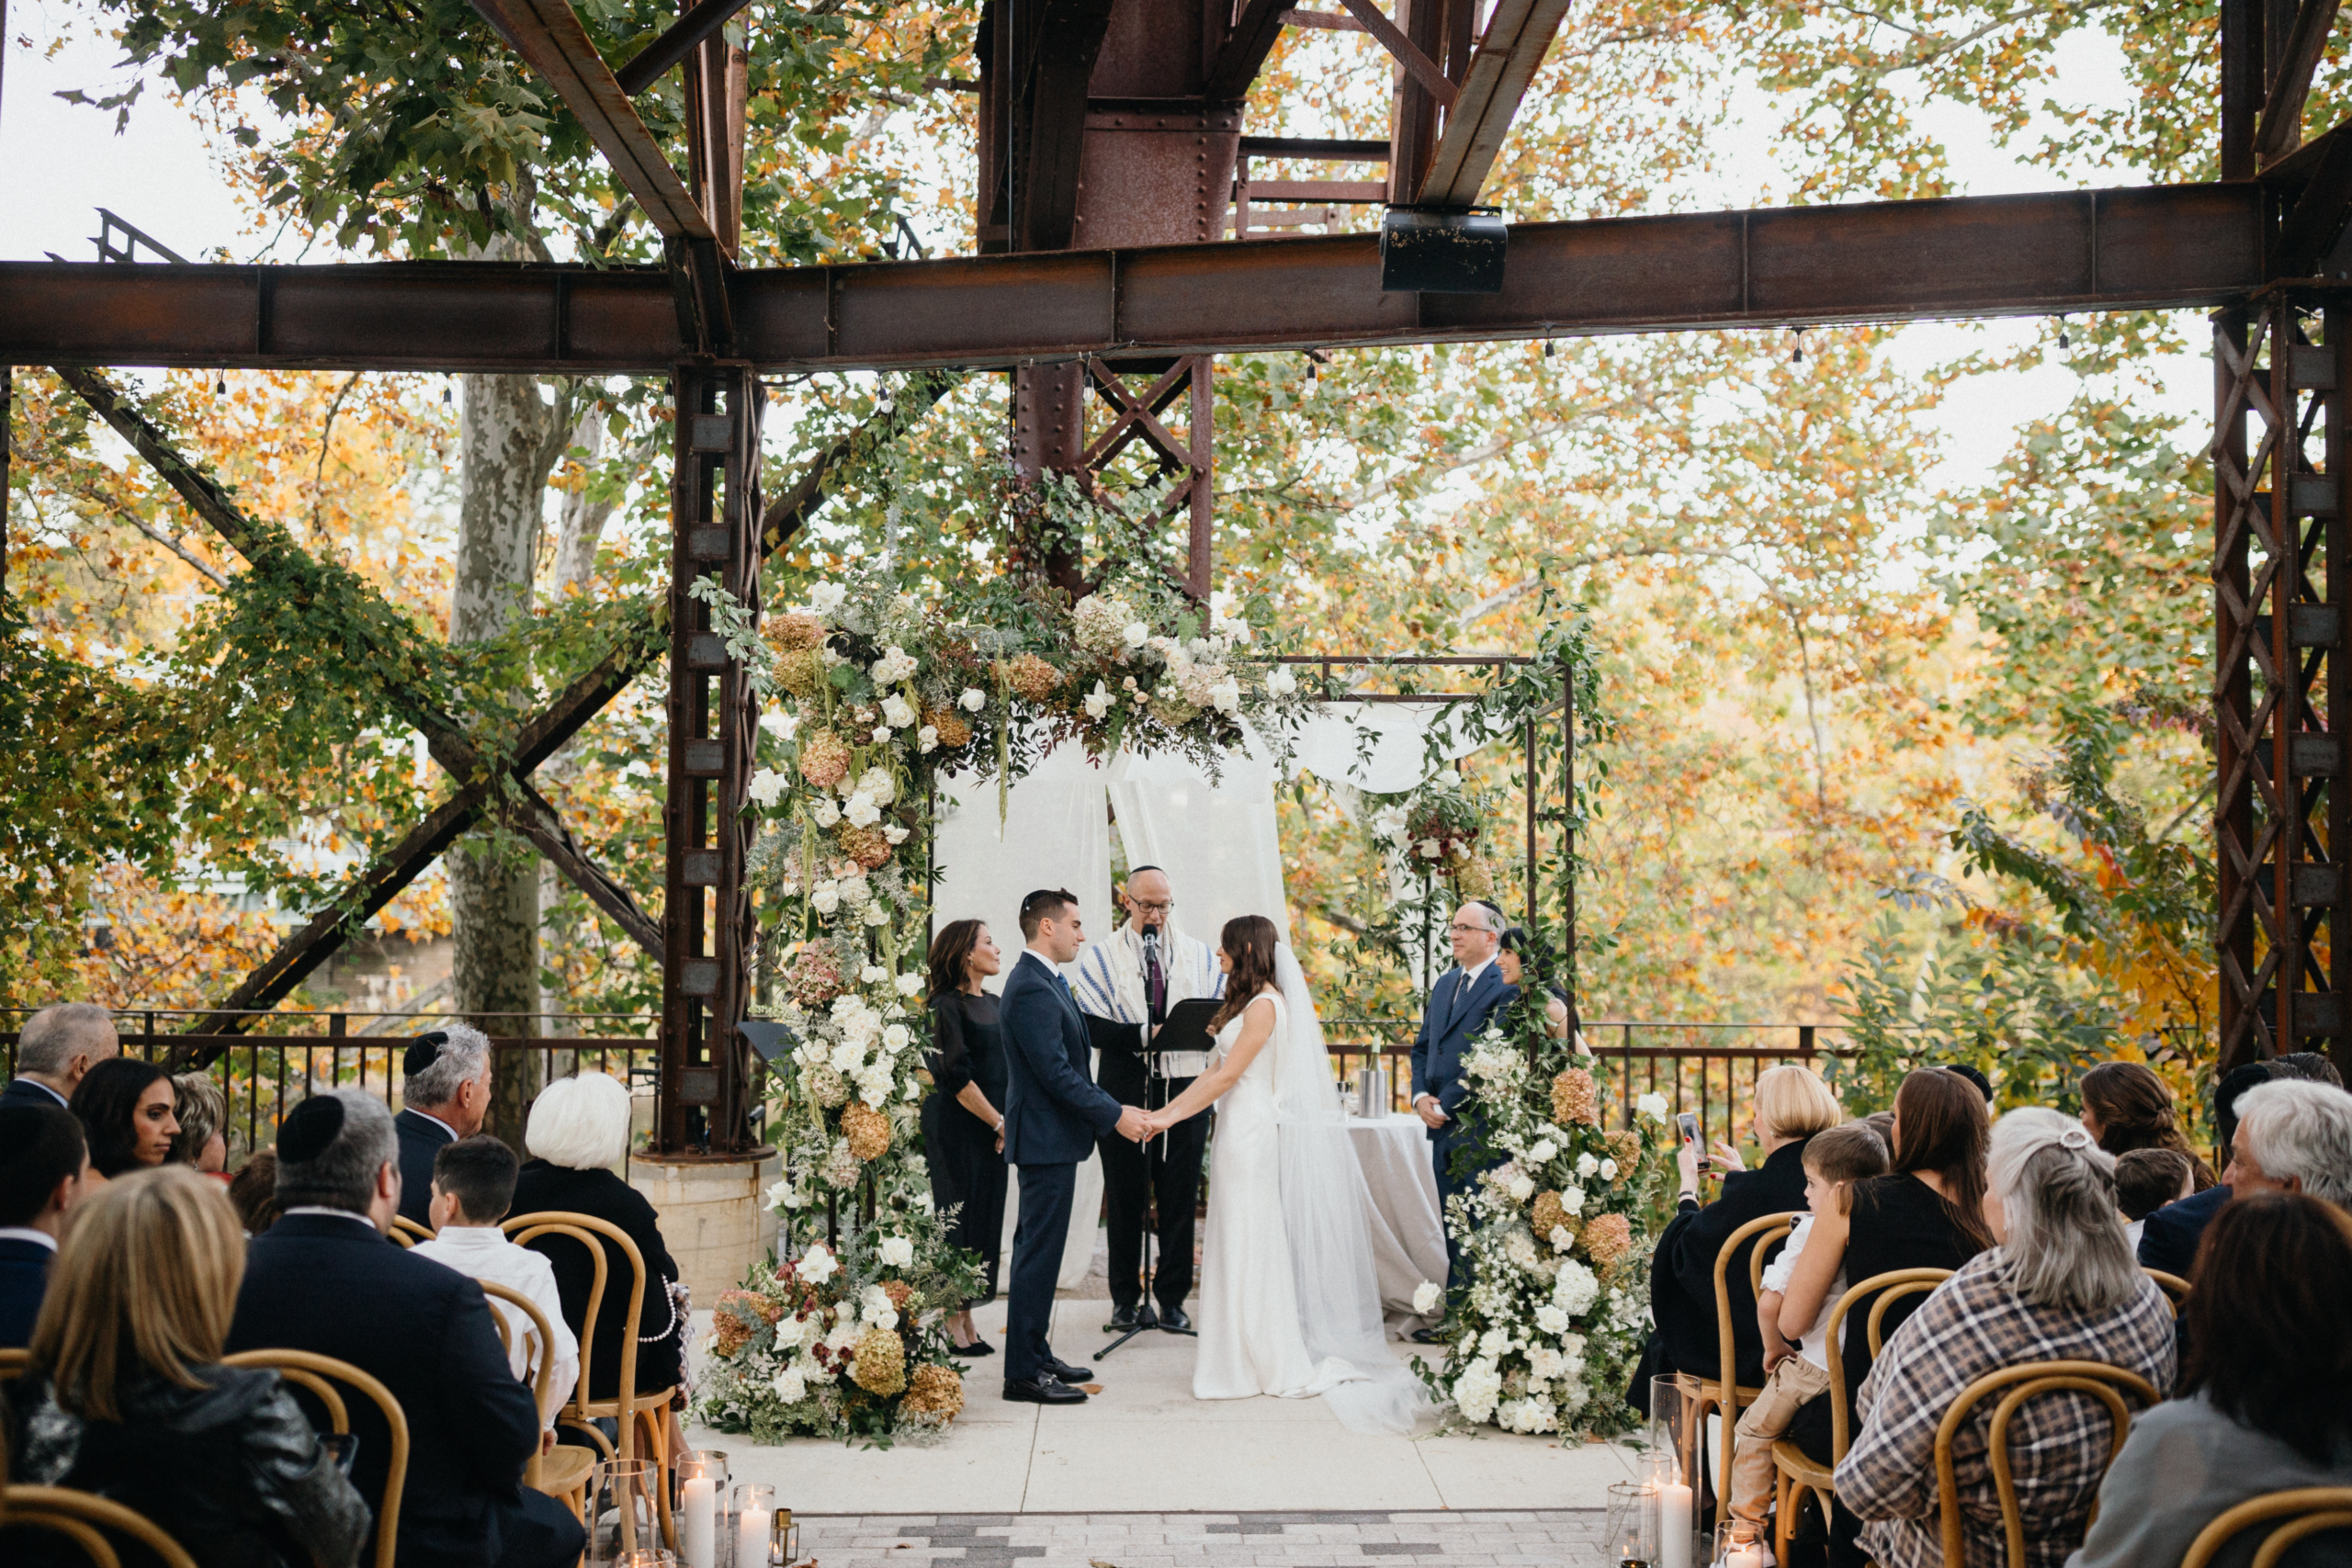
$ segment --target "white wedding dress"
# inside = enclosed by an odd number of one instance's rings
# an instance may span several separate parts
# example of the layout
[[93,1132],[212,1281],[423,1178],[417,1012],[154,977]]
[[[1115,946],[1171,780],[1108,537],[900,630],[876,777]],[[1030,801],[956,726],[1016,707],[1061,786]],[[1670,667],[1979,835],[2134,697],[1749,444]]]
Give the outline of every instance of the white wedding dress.
[[[1209,1197],[1200,1285],[1194,1393],[1198,1399],[1323,1396],[1344,1425],[1363,1431],[1410,1431],[1430,1405],[1422,1387],[1388,1349],[1373,1265],[1363,1175],[1351,1147],[1327,1049],[1295,960],[1285,945],[1277,950],[1282,988],[1261,991],[1274,1010],[1272,1035],[1218,1102],[1209,1163]],[[1231,1049],[1250,1009],[1218,1032],[1216,1061]]]

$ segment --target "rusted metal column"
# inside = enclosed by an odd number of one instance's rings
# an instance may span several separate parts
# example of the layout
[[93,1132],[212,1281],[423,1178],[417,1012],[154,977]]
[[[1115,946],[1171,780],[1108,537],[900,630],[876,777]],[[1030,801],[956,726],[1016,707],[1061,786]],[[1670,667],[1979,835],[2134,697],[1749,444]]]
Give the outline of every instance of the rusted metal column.
[[[12,415],[12,367],[0,364],[0,600],[5,600],[6,593],[10,485],[10,434]],[[0,7],[0,21],[5,21],[5,9]]]
[[2266,928],[2269,897],[2261,878],[2262,852],[2256,838],[2256,799],[2268,794],[2266,761],[2256,738],[2254,709],[2255,665],[2270,652],[2255,642],[2256,618],[2250,558],[2254,536],[2267,526],[2267,498],[2257,492],[2249,450],[2250,404],[2264,389],[2255,377],[2256,360],[2267,321],[2252,326],[2245,310],[2228,310],[2213,317],[2217,429],[2211,451],[2214,474],[2215,544],[2212,565],[2215,617],[2217,947],[2219,1005],[2219,1071],[2272,1055],[2260,1000],[2256,950],[2271,946]]
[[2265,0],[2221,0],[2221,177],[2225,180],[2252,179],[2258,171],[2254,141],[2265,95],[2264,20]]

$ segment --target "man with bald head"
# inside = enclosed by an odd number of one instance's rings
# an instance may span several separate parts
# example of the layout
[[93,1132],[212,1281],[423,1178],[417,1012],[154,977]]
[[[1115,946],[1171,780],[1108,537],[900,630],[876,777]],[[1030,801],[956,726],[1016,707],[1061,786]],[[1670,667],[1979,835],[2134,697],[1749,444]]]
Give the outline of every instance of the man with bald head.
[[[1494,961],[1504,926],[1498,908],[1484,899],[1462,904],[1452,919],[1448,933],[1456,965],[1439,977],[1431,987],[1421,1025],[1411,1048],[1411,1106],[1428,1130],[1441,1204],[1473,1187],[1476,1173],[1456,1169],[1456,1155],[1465,1149],[1479,1151],[1483,1140],[1463,1109],[1468,1089],[1462,1061],[1508,991]],[[1466,1285],[1458,1240],[1448,1214],[1446,1227],[1453,1286]],[[1483,1152],[1474,1152],[1464,1164],[1489,1163]],[[1415,1336],[1426,1342],[1433,1333],[1426,1328]]]
[[110,1014],[105,1008],[86,1003],[62,1003],[34,1012],[20,1033],[16,1060],[17,1076],[0,1094],[0,1105],[65,1106],[90,1066],[119,1054],[119,1040]]
[[[1123,1103],[1150,1108],[1167,1104],[1207,1067],[1203,1053],[1170,1054],[1146,1062],[1143,1024],[1159,1025],[1179,1000],[1221,996],[1225,980],[1209,944],[1181,932],[1173,923],[1174,894],[1164,870],[1148,864],[1131,870],[1119,898],[1129,918],[1106,939],[1086,947],[1072,988],[1082,1012],[1113,1027],[1090,1026],[1101,1043],[1096,1082]],[[1194,1214],[1210,1118],[1205,1111],[1141,1145],[1114,1134],[1098,1140],[1107,1201],[1108,1270],[1114,1314],[1105,1330],[1119,1332],[1151,1323],[1182,1333],[1192,1326],[1182,1306],[1193,1284]],[[1142,1242],[1149,1199],[1157,1197],[1155,1278],[1142,1280]]]

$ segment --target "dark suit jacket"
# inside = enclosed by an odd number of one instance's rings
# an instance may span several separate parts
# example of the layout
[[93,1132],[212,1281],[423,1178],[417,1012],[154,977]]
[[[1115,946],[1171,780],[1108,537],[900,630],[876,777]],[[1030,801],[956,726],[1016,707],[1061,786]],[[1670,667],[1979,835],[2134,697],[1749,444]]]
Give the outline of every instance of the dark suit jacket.
[[439,1150],[456,1140],[441,1123],[414,1111],[403,1110],[395,1118],[402,1186],[399,1214],[420,1225],[428,1225],[434,1163]]
[[[356,1218],[290,1213],[252,1242],[227,1349],[300,1348],[348,1361],[383,1381],[403,1410],[411,1444],[396,1552],[402,1568],[481,1568],[499,1560],[509,1522],[521,1509],[520,1480],[525,1461],[538,1445],[540,1423],[529,1388],[512,1375],[483,1293],[472,1279],[397,1247]],[[371,1400],[345,1390],[357,1450],[352,1479],[372,1508],[379,1506],[387,1472],[390,1434]]]
[[2196,1254],[2205,1227],[2232,1196],[2230,1188],[2219,1185],[2152,1212],[2144,1222],[2138,1250],[2138,1262],[2144,1268],[2159,1269],[2186,1280],[2191,1277]]
[[45,1294],[46,1282],[54,1250],[31,1240],[0,1239],[0,1348],[24,1348],[28,1347],[31,1333]]
[[0,1105],[22,1104],[43,1107],[64,1108],[66,1103],[45,1086],[23,1077],[11,1078],[5,1090],[0,1090]]
[[1465,992],[1459,966],[1438,977],[1411,1050],[1411,1096],[1416,1099],[1424,1094],[1435,1095],[1441,1110],[1456,1122],[1429,1134],[1431,1141],[1448,1141],[1458,1134],[1458,1109],[1468,1090],[1462,1070],[1462,1058],[1471,1043],[1512,992],[1502,980],[1498,966],[1490,961]]
[[1094,1153],[1095,1140],[1116,1127],[1122,1111],[1119,1101],[1091,1080],[1090,1037],[1079,1008],[1048,963],[1025,949],[1008,976],[1000,1002],[1008,1055],[1004,1159],[1011,1165],[1077,1164]]

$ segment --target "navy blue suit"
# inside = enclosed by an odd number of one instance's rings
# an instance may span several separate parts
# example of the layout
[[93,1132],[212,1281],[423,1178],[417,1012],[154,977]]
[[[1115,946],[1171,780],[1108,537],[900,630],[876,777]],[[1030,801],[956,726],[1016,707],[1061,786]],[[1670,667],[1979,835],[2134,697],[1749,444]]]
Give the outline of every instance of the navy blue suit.
[[[1463,1116],[1462,1105],[1469,1090],[1461,1063],[1472,1042],[1514,993],[1503,981],[1498,966],[1490,960],[1473,983],[1464,986],[1464,971],[1457,966],[1441,976],[1434,986],[1411,1052],[1411,1097],[1433,1096],[1449,1121],[1428,1133],[1442,1207],[1455,1193],[1468,1190],[1470,1178],[1457,1178],[1452,1168],[1456,1151],[1477,1143],[1481,1137],[1474,1120]],[[1447,1240],[1454,1283],[1461,1283],[1460,1247],[1449,1226]]]
[[2138,1251],[2138,1262],[2144,1268],[2161,1270],[2186,1280],[2191,1278],[2195,1258],[2205,1227],[2233,1195],[2229,1187],[2218,1185],[2149,1213],[2144,1222]]
[[[480,1285],[472,1279],[392,1244],[359,1217],[289,1213],[253,1241],[227,1347],[232,1352],[261,1348],[298,1348],[346,1360],[384,1382],[403,1410],[412,1441],[396,1549],[402,1568],[485,1568],[491,1564],[554,1567],[575,1561],[585,1539],[563,1505],[520,1486],[525,1461],[539,1445],[540,1421],[530,1389],[513,1376]],[[389,1431],[371,1400],[346,1392],[352,1429],[359,1439],[352,1480],[372,1508],[379,1506],[387,1475]]]
[[1094,1152],[1096,1139],[1115,1128],[1124,1108],[1091,1079],[1089,1034],[1079,1009],[1059,972],[1034,952],[1024,951],[1007,977],[999,1007],[1008,1050],[1004,1158],[1020,1168],[1019,1211],[1008,1300],[1006,1381],[1033,1381],[1052,1358],[1047,1331],[1070,1218],[1077,1166]]
[[0,1348],[27,1348],[45,1292],[50,1266],[56,1253],[36,1241],[0,1237]]
[[398,1213],[416,1224],[430,1228],[431,1185],[435,1156],[441,1148],[455,1141],[452,1132],[438,1121],[413,1110],[402,1110],[395,1119],[403,1188]]
[[0,1090],[0,1106],[19,1104],[36,1107],[66,1108],[66,1100],[57,1096],[44,1085],[24,1077],[11,1078],[4,1090]]

